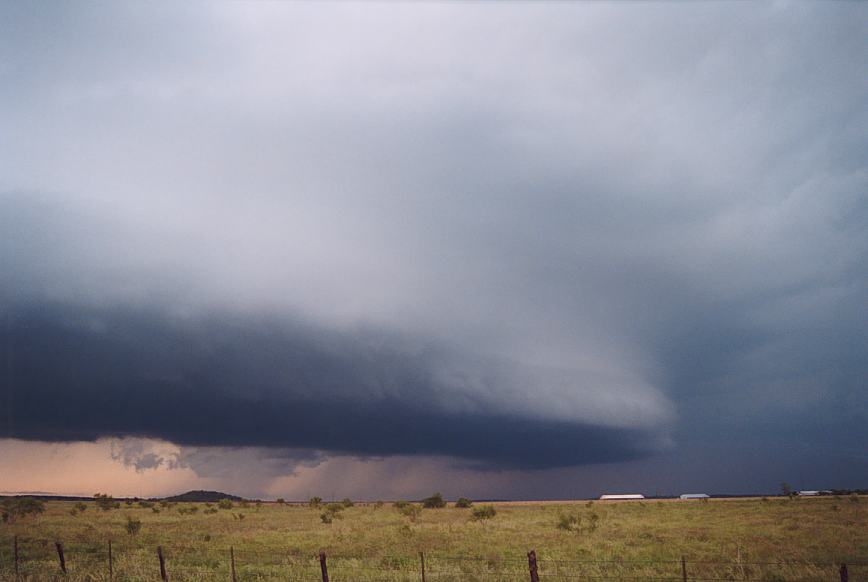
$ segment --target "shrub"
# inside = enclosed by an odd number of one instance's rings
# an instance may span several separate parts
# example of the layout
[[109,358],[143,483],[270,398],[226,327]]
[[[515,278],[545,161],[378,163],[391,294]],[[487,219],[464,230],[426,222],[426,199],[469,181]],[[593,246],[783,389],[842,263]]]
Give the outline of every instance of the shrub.
[[345,509],[345,505],[341,503],[330,503],[325,506],[324,511],[320,515],[322,523],[328,524],[332,523],[333,519],[339,518],[341,517],[340,513]]
[[208,514],[206,515],[215,514],[219,512],[218,508],[212,507],[208,507],[210,508],[206,508],[203,512],[203,514]]
[[232,501],[224,498],[219,501],[218,504],[219,509],[228,510],[228,509],[232,509],[234,505]]
[[143,500],[138,502],[139,506],[142,508],[150,508],[154,506],[154,503],[149,501]]
[[406,503],[398,507],[398,511],[412,522],[415,522],[420,515],[422,511],[422,507],[418,505]]
[[41,500],[28,497],[22,498],[8,498],[3,500],[2,505],[2,522],[12,522],[18,519],[32,515],[37,515],[45,512],[45,503]]
[[341,504],[345,507],[352,507],[354,506],[354,502],[349,498],[344,498],[341,502]]
[[154,514],[156,514],[160,513],[161,509],[158,507],[155,506],[151,507],[151,509]]
[[384,506],[384,502],[380,500],[379,500],[374,503],[374,509],[379,509],[383,507]]
[[573,531],[579,531],[581,526],[581,516],[574,514],[560,514],[558,519],[557,528],[563,530],[572,532]]
[[487,520],[493,518],[496,514],[496,509],[490,505],[473,508],[471,518],[474,521],[482,521]]
[[177,511],[178,511],[179,514],[184,515],[191,515],[197,513],[199,508],[198,507],[198,506],[193,505],[195,506],[185,507],[179,507]]
[[456,501],[455,506],[457,508],[470,508],[472,505],[472,501],[466,498],[462,497]]
[[285,499],[283,498],[277,498],[276,503],[281,504],[285,504]]
[[141,520],[135,519],[130,516],[127,516],[127,522],[125,527],[126,531],[130,536],[134,536],[138,534],[141,529],[142,525]]
[[850,494],[849,499],[851,502],[855,503],[859,503],[860,499],[857,493],[856,494],[855,492]]
[[83,512],[86,510],[88,506],[84,503],[83,502],[79,502],[74,505],[75,509],[79,512]]
[[245,518],[245,514],[239,512],[238,514],[233,513],[233,518],[239,521],[243,521]]
[[115,509],[120,507],[120,503],[114,500],[112,496],[107,494],[96,493],[94,496],[94,500],[97,506],[104,511]]
[[445,502],[441,493],[437,492],[431,496],[422,500],[422,507],[433,509],[438,508],[442,508],[446,506],[446,502]]
[[408,501],[398,500],[393,503],[394,507],[399,510],[411,504]]
[[125,503],[127,506],[131,506],[133,504],[133,500],[129,499],[127,499],[126,498]]
[[310,498],[308,503],[309,507],[314,508],[319,508],[322,504],[322,498],[317,496]]
[[160,504],[162,508],[167,508],[170,506],[170,502],[166,500],[162,500],[161,499]]

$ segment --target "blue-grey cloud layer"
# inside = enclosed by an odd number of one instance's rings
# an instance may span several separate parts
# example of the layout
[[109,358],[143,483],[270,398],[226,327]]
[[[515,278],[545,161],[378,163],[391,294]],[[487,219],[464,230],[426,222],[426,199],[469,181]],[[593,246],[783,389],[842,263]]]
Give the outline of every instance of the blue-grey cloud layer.
[[[305,447],[363,454],[443,454],[504,466],[556,466],[632,458],[692,443],[773,451],[795,439],[858,459],[868,436],[868,313],[868,176],[865,163],[868,90],[862,5],[548,5],[509,3],[498,5],[248,5],[3,7],[0,119],[9,138],[0,142],[4,339],[15,358],[3,379],[16,407],[4,417],[16,436],[45,439],[144,434],[199,444]],[[52,397],[77,412],[65,418],[35,405]],[[213,340],[231,355],[219,359]]]

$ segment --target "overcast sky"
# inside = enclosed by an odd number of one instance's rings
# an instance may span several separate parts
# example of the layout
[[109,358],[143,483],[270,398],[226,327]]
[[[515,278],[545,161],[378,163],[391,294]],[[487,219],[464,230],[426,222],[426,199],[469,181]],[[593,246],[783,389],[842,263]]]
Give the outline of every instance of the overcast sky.
[[412,497],[440,490],[448,496],[552,498],[625,490],[649,493],[774,491],[782,480],[804,488],[868,486],[868,62],[868,8],[862,3],[266,3],[0,3],[0,345],[3,351],[0,410],[0,490],[154,495],[207,486],[250,496]]

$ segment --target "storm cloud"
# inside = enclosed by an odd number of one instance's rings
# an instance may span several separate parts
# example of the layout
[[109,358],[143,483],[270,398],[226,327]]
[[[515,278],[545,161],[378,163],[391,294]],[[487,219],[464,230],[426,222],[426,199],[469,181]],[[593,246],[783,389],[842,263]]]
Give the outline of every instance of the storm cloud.
[[[0,247],[3,367],[2,435],[20,440],[71,441],[128,436],[161,439],[189,447],[261,447],[313,464],[325,455],[446,457],[479,469],[523,470],[605,463],[650,463],[670,472],[672,451],[699,445],[734,463],[747,451],[772,457],[796,443],[811,449],[804,463],[830,453],[868,479],[863,443],[868,442],[868,168],[865,8],[858,4],[510,4],[369,4],[3,5],[0,21]],[[160,464],[145,451],[123,462]]]

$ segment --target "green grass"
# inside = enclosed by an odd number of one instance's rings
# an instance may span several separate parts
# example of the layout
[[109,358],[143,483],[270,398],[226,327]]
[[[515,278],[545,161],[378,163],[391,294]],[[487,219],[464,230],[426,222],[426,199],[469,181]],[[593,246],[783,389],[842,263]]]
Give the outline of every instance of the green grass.
[[[50,579],[59,571],[54,541],[63,542],[70,580],[107,580],[107,540],[112,539],[116,580],[158,580],[157,546],[164,547],[170,580],[229,580],[229,547],[234,547],[239,580],[319,580],[318,551],[326,551],[332,581],[419,580],[419,552],[424,552],[430,580],[528,580],[526,552],[536,549],[543,579],[578,579],[565,576],[599,577],[613,579],[664,577],[681,578],[681,556],[687,557],[689,579],[714,578],[738,580],[837,580],[838,563],[850,563],[850,580],[868,580],[868,499],[826,498],[787,500],[782,498],[696,501],[495,504],[498,514],[488,521],[474,522],[468,509],[424,509],[414,522],[391,506],[358,505],[344,509],[330,525],[322,523],[319,510],[302,506],[266,504],[204,514],[205,504],[179,503],[156,514],[151,509],[122,505],[119,510],[101,511],[90,502],[85,512],[72,516],[73,502],[49,502],[45,514],[0,526],[0,577],[12,580],[12,537],[18,536],[24,580]],[[139,535],[131,536],[126,533],[128,515],[143,522]],[[571,530],[557,528],[562,514],[573,514]],[[180,514],[177,509],[199,505],[197,513]]]

